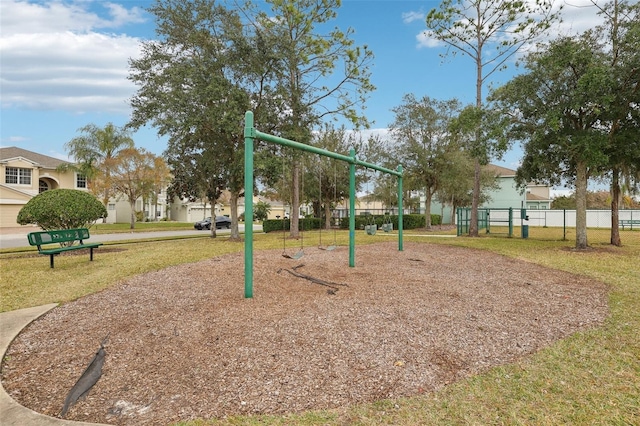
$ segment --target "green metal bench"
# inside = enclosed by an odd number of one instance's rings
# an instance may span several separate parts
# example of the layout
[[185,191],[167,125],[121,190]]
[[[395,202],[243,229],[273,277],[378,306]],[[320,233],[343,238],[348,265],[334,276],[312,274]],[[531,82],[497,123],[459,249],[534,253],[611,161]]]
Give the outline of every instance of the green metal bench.
[[640,227],[640,220],[636,219],[623,219],[618,221],[621,228],[624,230],[625,226],[629,226],[632,231],[633,229],[635,224],[636,227]]
[[[102,243],[85,243],[84,241],[90,238],[89,231],[86,227],[77,229],[58,230],[34,232],[28,234],[28,240],[30,245],[37,246],[39,253],[50,256],[50,267],[54,269],[54,256],[63,252],[84,249],[90,249],[90,261],[93,261],[93,249],[102,245]],[[62,246],[54,248],[47,248],[42,246],[49,244],[56,244],[74,243],[76,240],[80,243],[77,245]]]

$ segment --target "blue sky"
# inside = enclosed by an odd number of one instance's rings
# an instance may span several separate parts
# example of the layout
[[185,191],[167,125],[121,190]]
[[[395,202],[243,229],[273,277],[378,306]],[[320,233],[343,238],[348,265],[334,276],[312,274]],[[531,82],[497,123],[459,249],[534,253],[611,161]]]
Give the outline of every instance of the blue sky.
[[[64,144],[79,134],[77,129],[91,123],[102,126],[109,122],[121,127],[128,122],[130,112],[128,101],[137,88],[127,80],[129,58],[138,56],[141,41],[154,37],[154,21],[145,9],[153,2],[144,0],[0,0],[0,59],[1,93],[0,146],[16,146],[54,157],[68,159]],[[393,116],[391,109],[400,104],[404,94],[412,93],[419,97],[426,95],[438,99],[457,98],[467,104],[475,100],[475,78],[473,64],[469,58],[459,57],[444,60],[439,56],[446,49],[423,36],[426,29],[424,19],[429,10],[438,6],[439,1],[369,0],[344,0],[334,25],[354,28],[356,44],[367,44],[376,56],[371,70],[373,84],[378,88],[369,98],[366,111],[369,119],[374,122],[372,131],[384,133]],[[565,4],[564,22],[550,31],[549,36],[581,32],[601,22],[589,0],[559,0],[556,5]],[[153,128],[145,128],[132,135],[136,144],[160,156],[166,147],[166,140],[158,138]],[[520,151],[516,145],[502,160],[493,162],[515,170],[520,159]],[[496,83],[508,80],[517,70],[512,66],[508,70],[497,75]]]

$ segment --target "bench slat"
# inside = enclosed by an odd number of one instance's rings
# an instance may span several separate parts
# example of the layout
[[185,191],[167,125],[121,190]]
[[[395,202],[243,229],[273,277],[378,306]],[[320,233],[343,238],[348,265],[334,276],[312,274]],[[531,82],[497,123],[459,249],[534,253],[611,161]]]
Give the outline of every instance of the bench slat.
[[[54,255],[68,251],[83,249],[90,249],[90,260],[93,261],[93,249],[103,245],[102,243],[84,243],[84,241],[90,237],[88,228],[79,228],[77,229],[42,231],[29,233],[28,238],[29,244],[37,247],[40,254],[46,255],[50,255],[50,267],[54,268]],[[78,241],[79,245],[64,246],[53,248],[49,248],[43,249],[42,245],[49,244],[74,242]]]

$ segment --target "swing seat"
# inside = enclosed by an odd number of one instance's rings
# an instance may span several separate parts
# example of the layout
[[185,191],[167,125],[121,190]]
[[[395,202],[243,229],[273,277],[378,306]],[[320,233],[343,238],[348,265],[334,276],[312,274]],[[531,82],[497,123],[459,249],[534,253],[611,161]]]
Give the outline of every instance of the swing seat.
[[389,232],[393,230],[393,224],[391,223],[387,223],[382,225],[382,230],[385,232]]
[[335,245],[332,245],[328,246],[325,250],[327,251],[331,251],[336,249],[338,247]]
[[303,258],[304,252],[302,251],[303,250],[299,251],[295,254],[292,256],[291,257],[292,259],[296,259],[296,260],[301,258],[302,256]]
[[377,225],[375,224],[371,224],[373,225],[366,225],[365,228],[367,235],[375,235],[377,230]]

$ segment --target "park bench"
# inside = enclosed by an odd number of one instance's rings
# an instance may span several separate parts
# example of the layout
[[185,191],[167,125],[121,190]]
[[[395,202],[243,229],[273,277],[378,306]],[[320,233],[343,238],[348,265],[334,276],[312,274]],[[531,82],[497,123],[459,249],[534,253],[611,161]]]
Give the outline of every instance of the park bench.
[[636,227],[640,227],[640,219],[622,219],[620,220],[619,221],[619,225],[624,231],[625,227],[625,226],[629,226],[632,231],[635,224]]
[[[93,249],[102,245],[102,243],[84,243],[90,237],[88,228],[80,228],[78,229],[71,229],[33,232],[28,234],[28,240],[30,245],[37,246],[39,253],[50,256],[50,267],[54,269],[54,256],[64,252],[83,249],[90,249],[90,261],[93,261]],[[72,243],[76,241],[80,243],[77,245],[62,246],[53,248],[42,248],[47,244],[57,244]]]

